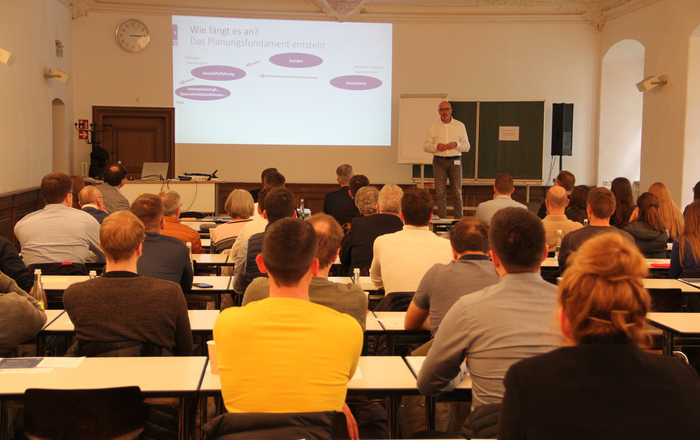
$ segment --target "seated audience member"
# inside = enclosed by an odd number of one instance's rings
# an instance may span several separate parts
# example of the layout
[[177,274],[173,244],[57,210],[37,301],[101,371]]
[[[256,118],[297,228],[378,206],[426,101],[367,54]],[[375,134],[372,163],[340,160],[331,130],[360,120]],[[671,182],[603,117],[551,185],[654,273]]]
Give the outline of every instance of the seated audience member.
[[673,200],[669,190],[665,184],[661,182],[656,182],[649,187],[649,192],[655,195],[659,201],[659,207],[658,209],[661,220],[668,232],[669,237],[668,238],[669,242],[673,242],[682,232],[684,223],[684,218],[682,213]]
[[323,213],[331,215],[335,208],[347,206],[352,204],[353,200],[349,193],[349,180],[354,176],[351,164],[344,164],[339,166],[336,170],[337,181],[340,186],[338,190],[326,194],[324,200],[323,209]]
[[264,197],[264,206],[263,217],[269,222],[264,231],[253,235],[246,241],[242,244],[236,255],[234,273],[234,282],[233,289],[238,294],[243,295],[248,285],[257,277],[266,276],[258,267],[256,259],[262,250],[263,242],[267,228],[276,221],[286,217],[292,217],[296,216],[296,200],[294,194],[289,190],[285,188],[273,188]]
[[614,214],[611,216],[610,225],[620,229],[623,229],[629,222],[634,209],[634,199],[633,190],[630,181],[624,177],[619,177],[612,180],[611,191],[615,197],[616,203]]
[[20,288],[15,281],[4,273],[0,273],[0,323],[0,357],[5,357],[15,348],[22,343],[35,337],[46,323],[47,317],[37,301]]
[[186,303],[180,287],[173,282],[137,275],[137,262],[142,253],[145,230],[143,223],[131,212],[118,212],[106,218],[100,230],[100,243],[107,257],[105,272],[101,277],[70,285],[65,291],[63,297],[65,309],[74,325],[77,341],[69,351],[69,355],[82,356],[115,356],[168,355],[191,356],[193,343]]
[[594,236],[607,232],[617,232],[627,239],[630,243],[634,243],[634,239],[628,232],[615,228],[610,225],[610,219],[616,208],[616,200],[611,191],[603,187],[598,187],[591,190],[589,194],[587,209],[587,215],[589,219],[589,225],[568,234],[563,238],[558,260],[559,269],[562,274],[566,267],[566,261],[570,254],[574,252],[587,240]]
[[201,240],[199,232],[190,227],[180,223],[179,218],[181,211],[182,203],[180,195],[176,192],[172,190],[165,190],[160,192],[159,196],[163,202],[164,225],[162,232],[164,235],[180,239],[184,243],[191,243],[192,254],[203,254],[204,250],[201,244]]
[[579,223],[584,224],[584,220],[588,220],[587,213],[587,202],[590,189],[585,185],[577,185],[572,191],[570,197],[570,202],[565,212],[566,217],[571,220]]
[[514,207],[528,209],[525,205],[514,200],[511,197],[515,190],[513,178],[508,174],[499,174],[496,178],[494,186],[494,196],[493,200],[483,202],[478,205],[475,215],[478,219],[489,223],[494,214],[499,210],[508,207]]
[[700,271],[700,201],[696,200],[686,208],[685,223],[683,232],[674,242],[672,248],[668,278],[677,279],[685,271]]
[[649,191],[641,195],[637,200],[637,205],[632,216],[632,221],[623,229],[632,235],[638,248],[646,258],[667,258],[667,236],[665,227],[659,214],[659,202],[657,197]]
[[380,236],[374,241],[373,252],[373,258],[370,270],[370,277],[376,288],[385,290],[387,294],[394,292],[415,292],[420,282],[427,270],[437,263],[447,264],[452,260],[452,254],[449,241],[436,235],[429,230],[429,224],[432,217],[433,200],[428,191],[415,187],[409,187],[404,193],[401,203],[401,211],[400,216],[404,224],[403,229],[397,232]]
[[14,245],[3,237],[0,237],[0,272],[1,272],[14,280],[20,288],[26,292],[30,291],[33,285],[33,273],[29,271]]
[[554,252],[559,238],[558,231],[562,230],[562,237],[572,231],[577,230],[583,227],[580,223],[568,219],[565,214],[565,209],[569,201],[565,189],[560,186],[554,186],[548,190],[545,202],[547,214],[543,219],[547,240],[548,252]]
[[[575,186],[575,176],[571,172],[567,171],[561,171],[554,180],[554,187],[560,187],[564,188],[568,200],[570,196],[572,191]],[[541,204],[537,214],[539,218],[544,219],[550,213],[547,208],[546,201]]]
[[450,242],[454,260],[446,264],[437,264],[427,271],[420,284],[415,294],[405,317],[405,329],[410,330],[425,328],[430,328],[433,338],[444,316],[456,301],[463,296],[483,289],[499,282],[499,277],[489,257],[488,226],[485,222],[472,218],[460,220],[452,229],[450,233]]
[[91,250],[99,261],[104,261],[104,255],[98,244],[100,224],[88,213],[72,208],[72,182],[68,175],[61,173],[50,173],[42,179],[40,191],[46,205],[43,209],[26,215],[15,226],[15,234],[21,245],[23,259],[32,273],[36,269],[41,269],[43,274],[59,274],[64,275],[77,274],[88,275],[85,263],[89,260]]
[[225,203],[225,208],[227,215],[231,217],[231,220],[224,224],[210,230],[211,246],[212,253],[221,253],[222,250],[230,248],[245,225],[250,222],[254,211],[254,204],[253,199],[249,192],[241,189],[234,189],[229,195]]
[[[295,412],[344,411],[349,422],[348,427],[353,439],[357,438],[357,428],[345,402],[348,382],[354,375],[362,348],[363,339],[362,328],[354,318],[309,301],[309,284],[318,271],[319,262],[316,257],[317,238],[313,227],[299,218],[284,218],[270,224],[264,239],[262,253],[256,257],[258,266],[270,277],[270,297],[244,306],[225,309],[217,318],[213,331],[217,354],[222,396],[227,410],[231,412]],[[272,197],[275,191],[288,191],[284,189],[274,189],[268,197]]]
[[355,219],[365,217],[376,214],[377,208],[378,195],[379,191],[374,186],[367,186],[359,189],[354,199],[355,205],[360,213],[361,214],[342,226],[344,237],[348,234],[352,227],[352,223]]
[[[306,221],[314,227],[318,241],[316,255],[319,262],[318,274],[312,277],[309,287],[309,298],[311,302],[331,308],[341,313],[348,314],[357,320],[364,331],[366,323],[367,307],[367,296],[361,286],[351,283],[336,283],[328,280],[328,273],[338,254],[339,247],[343,236],[341,227],[333,217],[325,214],[315,214]],[[243,306],[269,297],[270,289],[270,279],[265,277],[257,277],[247,288],[242,302]]]
[[[467,372],[461,366],[465,362],[472,379],[472,411],[461,433],[465,437],[465,428],[490,408],[481,406],[500,403],[504,392],[503,379],[509,367],[519,360],[548,352],[562,345],[563,339],[553,318],[556,310],[556,286],[544,281],[539,273],[541,263],[547,254],[544,226],[536,215],[519,208],[504,208],[493,215],[489,230],[490,255],[500,280],[497,284],[464,296],[457,300],[444,317],[418,376],[417,384],[421,394],[436,396],[453,390],[461,381]],[[473,434],[477,438],[495,438],[496,419]]]
[[81,209],[79,202],[79,194],[82,190],[86,186],[83,177],[76,175],[71,176],[72,184],[73,203],[72,207],[76,209]]
[[398,185],[386,184],[379,193],[376,206],[377,214],[361,217],[357,217],[353,219],[350,230],[343,240],[340,255],[340,260],[343,266],[349,269],[348,274],[352,275],[355,268],[368,269],[371,265],[373,257],[373,245],[376,238],[382,235],[400,231],[403,227],[403,223],[400,217],[401,203],[403,192]]
[[[693,192],[694,196],[693,201],[700,199],[700,181],[698,182],[697,182],[693,189]],[[690,204],[686,206],[683,212],[684,217],[685,217],[687,210],[690,205]]]
[[[247,242],[251,236],[264,231],[267,226],[268,222],[262,215],[264,208],[264,201],[265,197],[270,190],[269,188],[263,188],[258,194],[258,201],[255,205],[254,209],[255,213],[250,222],[246,223],[242,228],[232,246],[229,254],[232,262],[234,261],[242,244]],[[225,266],[221,274],[227,274],[227,268]],[[227,275],[233,275],[232,272]]]
[[258,203],[258,195],[259,193],[265,185],[264,181],[266,174],[270,173],[271,172],[275,172],[279,171],[275,168],[268,168],[264,170],[263,170],[261,174],[261,188],[253,190],[250,191],[251,196],[253,197],[254,203]]
[[164,226],[162,200],[154,194],[142,194],[131,204],[131,211],[143,224],[145,228],[145,238],[137,264],[137,271],[139,275],[171,281],[180,285],[183,293],[191,292],[193,277],[192,263],[186,246],[179,239],[161,234]]
[[559,285],[559,325],[569,344],[549,353],[523,360],[513,365],[507,373],[504,381],[505,391],[500,414],[498,436],[500,440],[531,439],[619,439],[624,438],[644,440],[669,439],[695,439],[700,431],[700,386],[697,373],[689,366],[672,358],[644,352],[639,346],[646,345],[645,317],[650,308],[650,298],[642,282],[648,271],[643,257],[634,246],[617,234],[606,233],[593,238],[581,246]]
[[78,196],[80,209],[86,212],[92,216],[101,224],[105,218],[109,215],[103,203],[103,198],[99,190],[93,186],[85,186],[80,192]]
[[[338,222],[342,226],[352,221],[352,219],[361,215],[354,201],[352,204],[335,208],[331,214]],[[358,190],[363,187],[369,186],[369,181],[367,177],[363,175],[354,175],[350,180],[348,189],[350,197],[354,200]]]
[[109,214],[119,211],[129,211],[129,200],[122,194],[120,190],[126,183],[127,169],[120,163],[107,167],[104,174],[103,183],[95,187],[102,193],[104,204]]

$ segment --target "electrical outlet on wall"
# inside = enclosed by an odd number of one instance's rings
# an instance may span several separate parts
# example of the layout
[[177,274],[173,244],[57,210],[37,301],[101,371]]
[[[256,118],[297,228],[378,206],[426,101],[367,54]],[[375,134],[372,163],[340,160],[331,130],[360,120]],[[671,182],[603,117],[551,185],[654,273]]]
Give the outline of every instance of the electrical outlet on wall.
[[84,177],[88,176],[88,163],[86,162],[82,162],[81,165],[81,175]]
[[604,186],[611,186],[612,182],[613,181],[610,181],[604,180],[603,183]]

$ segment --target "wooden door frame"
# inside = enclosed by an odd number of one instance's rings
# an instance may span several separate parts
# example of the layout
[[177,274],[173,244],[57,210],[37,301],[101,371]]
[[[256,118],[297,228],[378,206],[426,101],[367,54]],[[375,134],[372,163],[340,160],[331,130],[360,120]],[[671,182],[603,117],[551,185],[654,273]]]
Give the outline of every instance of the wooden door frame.
[[164,119],[166,125],[165,136],[165,155],[170,165],[168,175],[171,179],[175,174],[175,111],[174,107],[129,107],[107,106],[93,106],[93,121],[99,128],[103,125],[105,117],[141,117],[160,118]]

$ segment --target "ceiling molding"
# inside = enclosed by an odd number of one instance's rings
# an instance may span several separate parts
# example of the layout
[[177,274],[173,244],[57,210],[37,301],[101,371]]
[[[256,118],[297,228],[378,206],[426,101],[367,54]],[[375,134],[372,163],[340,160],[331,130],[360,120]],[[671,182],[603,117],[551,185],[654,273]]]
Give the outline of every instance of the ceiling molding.
[[231,16],[247,18],[291,18],[315,20],[361,21],[408,22],[488,22],[509,23],[513,22],[530,23],[588,23],[596,29],[601,30],[606,21],[643,8],[661,0],[200,0],[196,1],[186,0],[71,0],[72,14],[75,20],[93,11],[195,15]]

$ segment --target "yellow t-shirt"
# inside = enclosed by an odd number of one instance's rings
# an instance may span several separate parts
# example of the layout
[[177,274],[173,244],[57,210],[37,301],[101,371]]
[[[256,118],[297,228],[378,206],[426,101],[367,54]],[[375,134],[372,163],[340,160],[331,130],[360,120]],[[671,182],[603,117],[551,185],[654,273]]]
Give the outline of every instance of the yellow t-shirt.
[[220,314],[213,328],[224,403],[229,412],[304,412],[342,410],[346,395],[347,384],[354,374],[362,350],[363,335],[360,325],[350,316],[308,301],[288,298],[269,298],[241,307],[228,308]]

